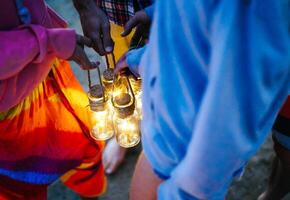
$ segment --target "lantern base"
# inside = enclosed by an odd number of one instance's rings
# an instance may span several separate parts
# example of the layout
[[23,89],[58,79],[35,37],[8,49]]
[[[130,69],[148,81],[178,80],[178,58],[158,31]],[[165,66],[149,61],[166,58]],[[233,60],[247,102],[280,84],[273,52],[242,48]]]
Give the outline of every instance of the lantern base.
[[97,132],[93,130],[95,129],[92,129],[91,134],[92,138],[96,140],[104,141],[109,139],[113,137],[114,135],[114,131],[99,133],[95,133]]
[[122,147],[127,148],[133,147],[139,144],[140,140],[140,135],[138,134],[136,134],[128,136],[128,134],[122,134],[122,133],[116,136],[117,143]]

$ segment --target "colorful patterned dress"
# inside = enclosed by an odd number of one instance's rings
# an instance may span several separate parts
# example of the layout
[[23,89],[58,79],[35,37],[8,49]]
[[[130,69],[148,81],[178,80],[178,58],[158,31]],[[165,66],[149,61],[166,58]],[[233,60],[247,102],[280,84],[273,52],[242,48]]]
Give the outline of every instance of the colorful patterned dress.
[[[42,0],[24,0],[22,5],[31,15],[31,19],[24,16],[25,12],[19,9],[19,0],[16,6],[12,0],[3,0],[0,10],[0,141],[0,199],[46,199],[47,187],[59,178],[69,187],[82,196],[93,197],[100,195],[104,192],[106,184],[101,158],[103,144],[92,140],[90,136],[90,116],[87,97],[73,74],[68,62],[63,60],[71,56],[75,42],[75,32],[62,27],[64,23],[52,10],[48,8]],[[22,17],[31,21],[24,23]],[[16,17],[16,13],[20,18]]]

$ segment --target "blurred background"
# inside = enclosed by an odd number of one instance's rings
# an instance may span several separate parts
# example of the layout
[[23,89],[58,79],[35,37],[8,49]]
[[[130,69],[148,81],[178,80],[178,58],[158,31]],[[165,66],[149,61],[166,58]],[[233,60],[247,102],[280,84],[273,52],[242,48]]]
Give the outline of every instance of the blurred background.
[[[253,157],[247,166],[245,172],[240,180],[236,180],[231,186],[227,196],[227,200],[252,200],[257,199],[258,195],[265,189],[271,166],[271,163],[274,156],[272,148],[272,142],[270,136],[258,153],[258,154]],[[130,182],[136,161],[141,149],[140,144],[139,147],[130,150],[127,155],[123,164],[115,174],[108,176],[108,185],[107,192],[99,200],[128,200],[128,191],[130,184]],[[69,26],[75,29],[78,33],[82,34],[81,26],[80,24],[78,15],[72,4],[72,0],[46,0],[49,6],[55,10],[68,22]],[[79,200],[80,198],[73,192],[57,181],[49,188],[48,197],[49,200]],[[74,72],[86,91],[88,90],[87,72],[83,71],[74,63],[72,65]],[[104,69],[104,64],[103,59],[91,50],[89,49],[85,49],[92,61],[101,61],[101,68]],[[290,200],[290,195],[284,199]]]

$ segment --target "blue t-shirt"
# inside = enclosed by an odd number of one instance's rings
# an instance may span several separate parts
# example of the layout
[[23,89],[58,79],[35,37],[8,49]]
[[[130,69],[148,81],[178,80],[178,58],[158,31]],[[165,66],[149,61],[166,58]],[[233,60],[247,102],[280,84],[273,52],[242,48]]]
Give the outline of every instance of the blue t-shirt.
[[253,0],[235,1],[231,0],[211,1],[197,0],[193,1],[183,0],[159,0],[155,2],[154,17],[150,37],[150,41],[141,60],[141,75],[143,79],[143,113],[142,132],[144,152],[155,171],[169,178],[160,185],[158,192],[158,198],[162,200],[195,199],[223,199],[232,178],[240,173],[241,169],[247,161],[257,150],[264,141],[270,130],[278,111],[289,92],[290,74],[290,55],[289,22],[287,0],[282,1],[272,0]]

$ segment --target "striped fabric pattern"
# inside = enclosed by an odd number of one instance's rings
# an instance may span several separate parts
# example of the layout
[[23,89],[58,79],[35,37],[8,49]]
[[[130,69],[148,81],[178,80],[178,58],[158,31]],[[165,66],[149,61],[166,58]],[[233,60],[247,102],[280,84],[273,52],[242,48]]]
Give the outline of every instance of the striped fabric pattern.
[[125,25],[125,24],[129,19],[131,17],[139,10],[143,9],[151,4],[151,0],[96,0],[98,6],[102,8],[105,12],[110,20],[116,24],[123,26]]

